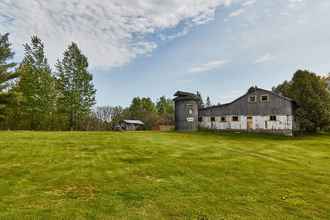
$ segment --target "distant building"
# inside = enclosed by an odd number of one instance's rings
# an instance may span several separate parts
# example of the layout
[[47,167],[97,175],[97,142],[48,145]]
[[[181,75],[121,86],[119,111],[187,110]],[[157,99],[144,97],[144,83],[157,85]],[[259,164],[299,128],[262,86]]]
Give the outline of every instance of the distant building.
[[128,131],[132,131],[141,130],[144,128],[144,123],[142,121],[138,120],[123,120],[120,125],[121,129]]
[[198,98],[195,94],[183,92],[178,92],[175,94],[176,98],[174,100],[176,104],[175,114],[176,124],[176,129],[179,131],[193,131],[199,129],[223,130],[240,131],[278,133],[288,135],[292,135],[296,127],[294,117],[296,103],[293,100],[270,91],[251,86],[247,93],[230,103],[203,108],[198,109]]

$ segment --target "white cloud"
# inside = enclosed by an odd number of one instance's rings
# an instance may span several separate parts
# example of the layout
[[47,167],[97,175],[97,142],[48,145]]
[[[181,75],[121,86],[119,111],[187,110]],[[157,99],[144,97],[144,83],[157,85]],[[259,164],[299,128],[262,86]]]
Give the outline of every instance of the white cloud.
[[[96,66],[110,67],[123,65],[129,62],[137,56],[143,54],[147,54],[153,51],[157,46],[156,42],[145,37],[150,34],[157,34],[166,29],[174,28],[182,22],[189,26],[199,25],[208,22],[214,18],[215,11],[220,5],[229,6],[233,0],[113,0],[109,1],[93,0],[53,0],[49,1],[35,0],[0,0],[0,32],[10,32],[14,41],[15,47],[19,47],[29,39],[31,35],[36,34],[40,36],[45,42],[49,58],[53,62],[63,51],[71,41],[78,42],[83,51],[90,59],[90,63]],[[177,38],[188,32],[184,29],[182,33],[177,34]]]
[[235,17],[239,16],[245,12],[247,7],[251,6],[255,4],[256,4],[256,0],[247,0],[249,1],[245,1],[241,4],[241,8],[238,9],[230,13],[228,17]]
[[240,15],[246,10],[242,8],[239,9],[229,14],[229,17],[235,17]]
[[215,60],[207,63],[194,66],[188,71],[191,73],[196,73],[205,72],[218,69],[229,62],[228,60]]
[[287,0],[291,3],[298,3],[303,2],[303,0]]
[[255,64],[259,64],[262,63],[267,62],[274,59],[275,57],[268,53],[256,59]]
[[242,4],[243,7],[248,7],[246,6],[254,5],[256,2],[256,0],[251,0],[247,1],[243,3]]

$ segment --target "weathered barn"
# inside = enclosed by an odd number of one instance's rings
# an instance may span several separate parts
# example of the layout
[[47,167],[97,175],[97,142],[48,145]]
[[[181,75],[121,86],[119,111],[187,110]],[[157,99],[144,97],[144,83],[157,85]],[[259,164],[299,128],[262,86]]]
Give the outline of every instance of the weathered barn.
[[258,132],[278,133],[288,135],[293,135],[295,128],[294,111],[295,113],[295,102],[288,98],[267,90],[262,89],[255,87],[251,87],[247,93],[230,103],[199,109],[197,114],[189,114],[192,106],[198,106],[198,100],[193,96],[184,96],[185,93],[180,92],[176,94],[175,102],[178,103],[179,108],[176,111],[176,116],[177,130],[187,131],[191,127],[196,130],[194,121],[198,120],[198,127],[202,129],[223,130]]

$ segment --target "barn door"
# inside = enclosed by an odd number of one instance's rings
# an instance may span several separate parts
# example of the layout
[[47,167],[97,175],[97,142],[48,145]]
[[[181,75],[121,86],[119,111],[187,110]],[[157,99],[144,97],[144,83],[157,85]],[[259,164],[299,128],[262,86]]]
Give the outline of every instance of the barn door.
[[253,128],[253,116],[248,116],[247,119],[247,128],[248,130],[252,130]]

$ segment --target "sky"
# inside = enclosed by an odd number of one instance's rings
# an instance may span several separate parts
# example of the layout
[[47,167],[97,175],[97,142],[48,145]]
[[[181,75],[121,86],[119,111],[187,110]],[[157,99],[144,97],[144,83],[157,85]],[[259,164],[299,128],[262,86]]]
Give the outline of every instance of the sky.
[[93,75],[97,94],[97,105],[117,105],[128,106],[133,97],[150,97],[154,100],[163,95],[171,98],[177,89],[192,92],[200,91],[204,97],[209,96],[213,104],[229,102],[246,92],[251,85],[269,89],[285,80],[289,80],[297,69],[305,69],[321,74],[330,73],[330,0],[106,0],[0,0],[0,33],[8,32],[16,54],[15,59],[19,62],[23,55],[23,44],[29,41],[31,36],[36,34],[44,41],[48,59],[52,66],[71,42],[76,42],[87,57],[90,65],[89,70]]

